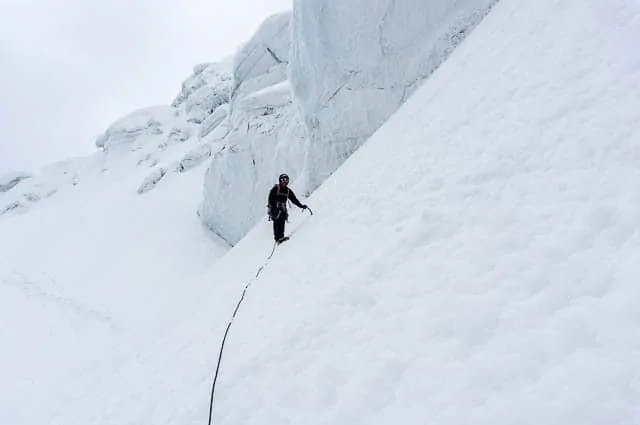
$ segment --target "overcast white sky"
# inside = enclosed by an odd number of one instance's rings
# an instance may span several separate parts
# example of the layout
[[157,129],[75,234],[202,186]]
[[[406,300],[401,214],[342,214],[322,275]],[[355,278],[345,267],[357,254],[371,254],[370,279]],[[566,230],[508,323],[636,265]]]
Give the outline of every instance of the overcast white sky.
[[0,0],[0,176],[9,171],[34,170],[47,163],[93,152],[95,137],[116,119],[139,107],[170,103],[180,89],[180,85],[197,63],[215,61],[233,53],[238,45],[248,39],[267,15],[292,8],[292,0],[108,0]]

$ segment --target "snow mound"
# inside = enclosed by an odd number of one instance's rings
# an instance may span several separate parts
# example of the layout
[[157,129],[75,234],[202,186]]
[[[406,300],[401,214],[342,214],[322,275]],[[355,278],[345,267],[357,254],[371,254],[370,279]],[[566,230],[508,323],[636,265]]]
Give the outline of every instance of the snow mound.
[[176,108],[168,106],[157,106],[137,110],[120,119],[112,124],[107,129],[96,141],[96,147],[107,149],[112,146],[122,144],[132,144],[136,142],[144,143],[147,138],[160,135],[171,129],[172,125],[176,120],[179,111]]
[[186,117],[189,122],[200,124],[210,115],[214,112],[216,108],[229,102],[232,83],[232,65],[231,58],[220,62],[203,64],[199,65],[194,68],[194,74],[188,78],[183,82],[181,91],[173,102],[172,106],[179,108],[180,114]]
[[197,166],[202,163],[209,158],[212,154],[212,147],[208,144],[204,144],[195,148],[186,154],[181,160],[178,166],[178,172],[184,172]]
[[198,127],[194,124],[191,123],[179,122],[170,130],[166,141],[158,146],[162,149],[166,148],[169,145],[182,143],[186,141],[194,135]]
[[151,173],[146,177],[137,191],[138,194],[142,194],[154,188],[167,173],[166,168],[162,167],[158,167]]
[[[10,191],[0,191],[0,216],[10,213],[23,213],[27,212],[34,206],[58,193],[63,188],[73,188],[78,184],[79,174],[82,168],[82,160],[66,160],[51,164],[45,167],[38,173],[31,175],[27,178],[21,179],[19,184],[14,185]],[[17,176],[27,176],[27,174],[17,172]],[[15,179],[7,179],[10,181]]]

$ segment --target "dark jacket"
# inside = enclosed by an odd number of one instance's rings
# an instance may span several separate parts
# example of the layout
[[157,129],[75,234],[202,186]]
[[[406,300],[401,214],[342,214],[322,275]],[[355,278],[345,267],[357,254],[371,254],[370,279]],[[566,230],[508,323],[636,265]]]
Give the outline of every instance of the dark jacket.
[[289,199],[292,203],[300,208],[304,208],[304,205],[300,203],[293,191],[289,188],[277,184],[270,190],[268,200],[269,212],[272,217],[276,217],[280,212],[284,212],[286,215],[286,203]]

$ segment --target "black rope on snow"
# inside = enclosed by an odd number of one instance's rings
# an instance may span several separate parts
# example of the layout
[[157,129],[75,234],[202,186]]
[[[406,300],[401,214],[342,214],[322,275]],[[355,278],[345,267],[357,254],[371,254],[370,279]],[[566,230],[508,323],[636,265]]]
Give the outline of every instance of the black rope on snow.
[[219,371],[219,368],[221,363],[221,359],[225,342],[232,322],[229,322],[227,327],[222,341],[221,348],[219,354],[218,361],[212,386],[211,394],[210,407],[209,417],[208,424],[211,425],[212,421],[213,404],[215,387]]
[[[231,326],[238,313],[240,306],[245,298],[248,288],[257,278],[266,265],[266,260],[265,263],[259,267],[256,276],[246,284],[239,300],[229,321],[222,340],[220,349],[215,373],[211,390],[210,407],[208,424],[211,425],[213,416],[213,405],[215,389],[219,372],[223,352],[226,340]],[[276,243],[274,241],[274,247],[272,253],[272,255],[275,250]]]
[[[239,310],[241,304],[245,298],[248,289],[253,282],[257,279],[264,268],[275,251],[277,243],[275,242],[271,253],[264,262],[258,269],[255,278],[249,281],[244,288],[241,296],[235,308],[231,318],[229,321],[222,340],[220,349],[216,368],[211,390],[210,407],[208,425],[212,425],[213,413],[213,406],[215,389],[219,372],[224,347],[230,328]],[[313,215],[313,213],[310,208],[306,209]],[[293,234],[297,228],[291,233]]]
[[[267,260],[271,258],[273,255],[275,251],[276,245],[277,247],[277,242],[274,242],[273,248],[271,252],[267,258]],[[256,277],[258,276],[261,271],[263,267],[260,267],[257,272]]]
[[232,316],[228,324],[223,337],[218,358],[216,369],[212,385],[211,394],[210,406],[209,419],[208,424],[211,425],[212,421],[213,407],[214,396],[215,388],[219,372],[224,347],[229,331],[234,319],[236,316],[240,306],[245,297],[248,288],[251,283],[251,280],[245,287],[241,296],[236,306]]
[[231,318],[230,323],[232,323],[236,316],[241,303],[244,299],[246,294],[246,286],[245,289],[244,289],[240,299],[232,315],[232,320]]

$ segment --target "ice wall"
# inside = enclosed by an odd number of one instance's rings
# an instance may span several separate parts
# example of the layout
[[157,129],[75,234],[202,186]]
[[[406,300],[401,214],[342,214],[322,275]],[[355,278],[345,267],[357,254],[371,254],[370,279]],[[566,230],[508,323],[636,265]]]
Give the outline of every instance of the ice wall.
[[486,14],[496,0],[459,0],[453,1],[391,0],[295,0],[292,24],[292,44],[290,77],[296,100],[309,133],[307,152],[307,170],[312,190],[331,173],[399,107],[423,80],[431,74]]
[[237,243],[256,222],[266,217],[267,194],[281,172],[287,172],[292,178],[292,185],[303,195],[306,185],[298,180],[296,176],[302,176],[305,163],[304,142],[306,135],[293,102],[291,87],[287,78],[290,40],[289,21],[291,13],[282,13],[267,19],[252,38],[237,54],[233,65],[234,87],[227,119],[229,131],[223,139],[224,149],[215,155],[205,176],[204,197],[199,212],[204,223],[214,232],[232,244]]
[[233,67],[233,84],[228,121],[229,131],[223,141],[227,149],[214,158],[207,173],[200,215],[207,226],[231,243],[237,242],[259,220],[265,217],[266,193],[282,171],[292,176],[292,188],[302,195],[312,192],[336,169],[402,104],[418,85],[438,67],[465,36],[482,18],[496,0],[421,1],[369,0],[295,0],[293,12],[279,14],[268,18],[235,57]]

